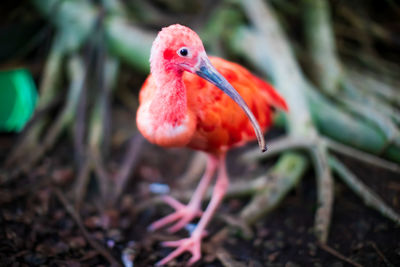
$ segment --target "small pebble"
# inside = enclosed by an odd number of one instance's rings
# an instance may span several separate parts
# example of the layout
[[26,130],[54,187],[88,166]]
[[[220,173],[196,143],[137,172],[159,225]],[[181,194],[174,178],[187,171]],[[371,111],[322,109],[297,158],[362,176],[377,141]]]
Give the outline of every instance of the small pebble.
[[113,248],[115,245],[115,241],[111,239],[107,240],[107,245],[109,248]]
[[149,191],[155,194],[168,194],[170,192],[170,188],[167,184],[157,183],[153,183],[149,185]]
[[64,185],[70,182],[74,177],[73,175],[74,173],[72,168],[62,168],[54,171],[53,172],[51,177],[54,182],[59,185]]
[[79,236],[78,237],[74,237],[70,238],[68,243],[70,247],[74,249],[81,248],[86,246],[86,241],[83,237]]
[[195,229],[197,225],[197,224],[190,223],[185,226],[185,230],[187,230],[190,235]]
[[123,241],[121,240],[123,239],[122,236],[121,231],[118,229],[110,229],[107,233],[107,238],[111,239],[117,242]]
[[136,256],[136,253],[134,249],[130,248],[125,248],[122,253],[121,259],[125,267],[133,267],[134,265],[134,260]]
[[87,228],[92,229],[96,228],[101,227],[101,222],[102,224],[101,218],[97,216],[92,216],[85,219],[84,224]]

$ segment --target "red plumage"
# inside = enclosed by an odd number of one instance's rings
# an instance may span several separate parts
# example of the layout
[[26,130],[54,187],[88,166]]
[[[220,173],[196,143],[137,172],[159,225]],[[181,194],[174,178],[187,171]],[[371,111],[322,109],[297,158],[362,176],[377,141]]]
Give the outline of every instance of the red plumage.
[[[194,113],[195,127],[191,140],[185,146],[210,153],[218,154],[225,151],[231,147],[240,145],[255,139],[255,135],[252,125],[243,110],[227,95],[214,85],[198,76],[185,71],[182,78],[186,88],[188,109]],[[273,108],[278,108],[287,111],[288,107],[285,101],[274,89],[271,85],[252,74],[245,68],[238,64],[216,57],[209,57],[211,62],[214,66],[240,94],[255,116],[263,131],[267,130],[271,123]],[[150,101],[154,98],[157,87],[152,75],[149,75],[142,88],[140,94],[140,104]]]
[[[161,30],[153,44],[150,59],[152,73],[144,83],[140,93],[140,104],[137,114],[137,122],[138,128],[145,138],[155,144],[167,147],[187,147],[206,152],[208,156],[207,169],[189,204],[184,205],[168,196],[164,198],[165,202],[174,208],[175,212],[153,223],[149,229],[155,230],[171,223],[176,223],[169,229],[172,233],[182,228],[194,218],[201,215],[201,219],[189,238],[176,241],[164,242],[164,246],[177,247],[170,255],[160,261],[158,265],[164,264],[188,250],[193,255],[188,264],[190,265],[200,259],[201,255],[200,247],[202,238],[205,234],[205,229],[222,200],[229,184],[225,162],[225,155],[229,148],[241,145],[257,137],[261,150],[266,149],[262,134],[271,125],[273,108],[288,109],[285,101],[270,85],[252,74],[242,66],[216,57],[207,57],[201,41],[197,34],[188,28],[180,25],[173,25]],[[212,179],[217,168],[219,170],[212,198],[206,210],[201,213],[201,201]]]

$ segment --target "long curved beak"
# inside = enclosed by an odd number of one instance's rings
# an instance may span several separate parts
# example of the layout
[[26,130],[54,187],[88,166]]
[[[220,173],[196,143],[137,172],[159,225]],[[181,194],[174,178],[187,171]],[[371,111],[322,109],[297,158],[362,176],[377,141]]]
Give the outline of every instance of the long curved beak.
[[267,149],[265,140],[261,129],[254,115],[249,108],[243,99],[240,95],[233,87],[214,67],[209,60],[207,56],[202,56],[195,72],[197,75],[210,82],[216,86],[233,99],[242,109],[245,112],[253,126],[258,142],[260,148],[262,152],[265,152]]

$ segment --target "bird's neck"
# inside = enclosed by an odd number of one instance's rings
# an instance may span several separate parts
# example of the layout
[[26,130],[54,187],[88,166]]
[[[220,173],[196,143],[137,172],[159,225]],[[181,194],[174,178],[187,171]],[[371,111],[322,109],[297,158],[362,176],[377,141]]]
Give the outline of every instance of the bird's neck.
[[153,73],[157,88],[156,92],[156,96],[152,101],[150,110],[151,110],[156,114],[158,119],[163,123],[167,123],[174,126],[181,124],[182,120],[184,120],[187,113],[187,104],[186,89],[182,79],[183,74],[183,70],[164,70],[159,72]]

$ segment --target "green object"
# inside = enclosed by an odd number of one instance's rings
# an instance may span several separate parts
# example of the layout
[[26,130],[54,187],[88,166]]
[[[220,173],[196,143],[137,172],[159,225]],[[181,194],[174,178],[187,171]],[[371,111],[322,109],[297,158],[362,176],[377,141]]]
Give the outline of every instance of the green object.
[[14,69],[16,70],[0,71],[0,132],[18,132],[22,130],[32,115],[34,111],[38,97],[36,87],[32,77],[29,71],[25,69]]

